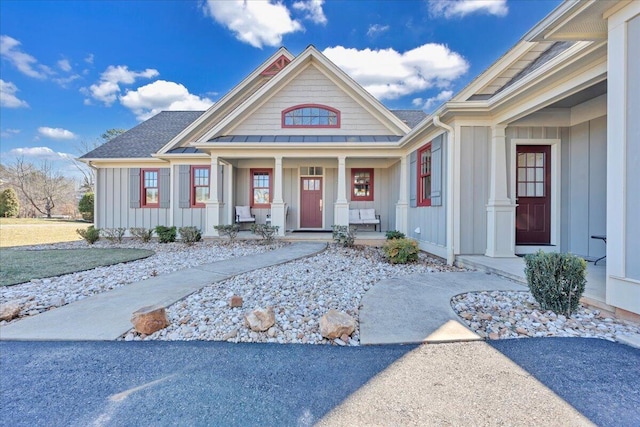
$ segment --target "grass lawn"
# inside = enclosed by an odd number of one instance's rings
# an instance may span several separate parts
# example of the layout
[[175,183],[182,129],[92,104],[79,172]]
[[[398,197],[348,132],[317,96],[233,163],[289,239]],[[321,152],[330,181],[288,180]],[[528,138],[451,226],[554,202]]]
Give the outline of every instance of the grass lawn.
[[86,229],[90,224],[86,222],[69,220],[30,218],[0,218],[0,248],[19,246],[65,242],[81,240],[81,237],[76,233],[76,229],[81,228]]
[[16,284],[26,282],[31,280],[61,275],[95,268],[145,258],[153,255],[154,251],[138,249],[99,248],[91,249],[75,249],[43,250],[35,251],[8,249],[0,249],[0,286]]

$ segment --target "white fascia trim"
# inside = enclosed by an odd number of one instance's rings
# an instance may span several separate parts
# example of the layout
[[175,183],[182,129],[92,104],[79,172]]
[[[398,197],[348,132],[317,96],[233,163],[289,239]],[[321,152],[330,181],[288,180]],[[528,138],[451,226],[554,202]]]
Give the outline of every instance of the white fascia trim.
[[155,158],[148,158],[90,158],[78,159],[85,163],[94,165],[97,163],[138,163],[142,162],[149,163],[149,162],[154,163],[166,163],[166,161],[161,159]]
[[468,102],[467,99],[490,82],[497,77],[515,62],[529,51],[536,43],[534,42],[520,41],[495,62],[490,67],[477,77],[456,95],[452,99],[453,102]]
[[[319,55],[314,55],[313,59],[323,65],[324,69],[319,69],[326,77],[339,86],[341,83],[345,84],[352,90],[362,97],[366,103],[357,102],[364,108],[369,110],[368,106],[373,106],[378,113],[383,115],[386,119],[394,124],[401,133],[406,134],[411,131],[411,128],[391,112],[376,98],[367,91],[358,83],[342,70],[322,54],[318,51]],[[388,124],[383,122],[391,131],[395,131],[387,125]],[[339,81],[335,80],[334,76],[340,77]],[[327,73],[328,69],[333,73]]]
[[[546,74],[554,74],[561,71],[568,66],[579,60],[596,49],[607,42],[596,43],[590,42],[578,42],[548,62],[532,72],[502,92],[496,95],[489,100],[490,107],[494,108],[516,96],[521,92],[527,90],[530,85],[534,83],[542,76]],[[568,59],[570,60],[562,64],[562,68],[557,68],[558,64]],[[576,54],[581,51],[580,55]],[[593,47],[590,49],[586,48]]]
[[286,48],[281,47],[272,55],[268,59],[264,61],[250,74],[225,95],[220,100],[216,102],[198,118],[177,135],[156,153],[162,154],[180,144],[185,137],[207,120],[217,111],[225,106],[240,92],[248,85],[256,79],[264,70],[264,68],[283,55],[293,62],[294,57]]
[[[397,126],[399,131],[406,134],[410,131],[409,127],[387,109],[377,100],[334,64],[329,61],[314,46],[309,46],[304,52],[291,61],[291,63],[247,99],[230,114],[228,115],[196,142],[204,142],[222,131],[255,104],[259,99],[263,97],[279,85],[294,78],[307,67],[312,60],[314,60],[325,67],[325,69],[332,71],[334,75],[339,76],[343,83],[371,104],[391,122]],[[357,102],[362,105],[357,99],[353,99]]]
[[371,155],[375,155],[376,150],[390,150],[399,149],[398,142],[388,143],[375,143],[375,146],[364,143],[345,143],[341,142],[329,143],[306,143],[302,144],[288,143],[240,143],[192,143],[189,145],[205,150],[271,150],[280,149],[283,154],[291,150],[304,150],[327,149],[344,151],[345,150],[366,150],[371,151]]
[[[523,40],[532,41],[537,41],[544,40],[560,26],[565,23],[583,10],[589,7],[596,0],[567,0],[552,11],[529,31],[524,35]],[[579,9],[573,13],[570,12],[574,9]],[[550,34],[543,34],[548,30]]]

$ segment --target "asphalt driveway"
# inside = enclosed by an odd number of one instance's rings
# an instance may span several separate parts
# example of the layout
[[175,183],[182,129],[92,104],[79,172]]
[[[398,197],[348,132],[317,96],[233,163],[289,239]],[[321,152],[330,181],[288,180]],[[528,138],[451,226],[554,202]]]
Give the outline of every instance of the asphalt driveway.
[[233,344],[214,342],[0,342],[0,424],[9,426],[128,425],[341,425],[446,425],[450,424],[571,425],[640,426],[640,350],[606,341],[556,338],[461,343],[415,346],[377,346],[350,348],[304,345]]

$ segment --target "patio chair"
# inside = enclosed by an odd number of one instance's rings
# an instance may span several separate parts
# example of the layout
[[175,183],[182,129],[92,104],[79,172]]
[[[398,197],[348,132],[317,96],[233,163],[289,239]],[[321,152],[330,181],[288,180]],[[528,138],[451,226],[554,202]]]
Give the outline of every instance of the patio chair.
[[256,223],[255,215],[251,214],[250,206],[236,206],[235,209],[236,217],[235,222],[236,224],[251,223]]

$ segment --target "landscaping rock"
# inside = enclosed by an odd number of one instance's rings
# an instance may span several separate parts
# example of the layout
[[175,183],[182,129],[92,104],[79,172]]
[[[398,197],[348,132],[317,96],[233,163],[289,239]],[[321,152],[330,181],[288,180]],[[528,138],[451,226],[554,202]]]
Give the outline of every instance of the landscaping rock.
[[354,319],[346,313],[331,309],[320,319],[320,332],[323,337],[331,339],[335,339],[344,334],[348,336],[354,332],[356,325],[356,323]]
[[266,331],[270,328],[275,324],[275,315],[274,311],[272,307],[268,307],[267,309],[257,309],[245,315],[245,322],[248,327],[253,331],[258,332],[262,332]]
[[168,326],[169,322],[166,313],[165,308],[161,306],[147,306],[141,308],[133,313],[131,320],[136,331],[142,334],[149,335]]
[[237,295],[234,295],[230,298],[229,305],[231,308],[242,307],[243,303],[243,299],[242,297]]
[[19,316],[21,309],[21,305],[16,302],[11,302],[4,304],[0,305],[0,321],[9,321]]

